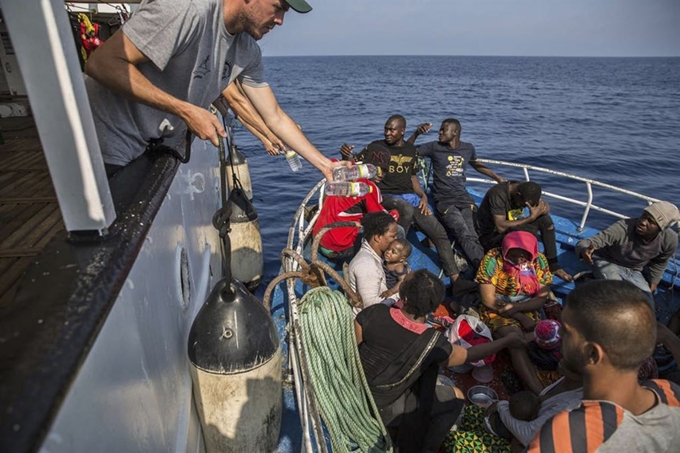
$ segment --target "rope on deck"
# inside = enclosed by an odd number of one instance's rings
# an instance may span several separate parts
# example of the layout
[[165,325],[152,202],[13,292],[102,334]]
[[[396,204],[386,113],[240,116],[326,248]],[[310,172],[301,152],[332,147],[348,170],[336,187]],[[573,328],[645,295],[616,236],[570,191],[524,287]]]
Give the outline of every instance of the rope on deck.
[[380,419],[363,371],[356,342],[353,311],[347,299],[341,292],[332,290],[326,286],[309,290],[299,303],[301,334],[301,341],[307,354],[310,376],[324,421],[330,435],[333,452],[368,452],[372,453],[392,451],[390,439]]

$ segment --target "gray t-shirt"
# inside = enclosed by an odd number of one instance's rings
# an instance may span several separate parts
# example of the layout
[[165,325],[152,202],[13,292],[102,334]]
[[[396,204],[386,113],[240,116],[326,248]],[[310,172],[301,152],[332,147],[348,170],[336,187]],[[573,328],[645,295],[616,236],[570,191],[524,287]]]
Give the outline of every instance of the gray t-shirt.
[[562,451],[610,453],[635,452],[666,452],[677,451],[680,443],[680,387],[665,380],[646,381],[643,385],[656,394],[657,405],[643,414],[635,415],[612,402],[587,400],[577,409],[560,413],[545,423],[528,448],[529,453],[551,452]]
[[427,157],[431,159],[433,171],[434,195],[436,202],[447,200],[463,200],[470,203],[471,199],[466,189],[466,170],[469,162],[477,160],[477,156],[474,146],[469,143],[461,141],[456,148],[451,148],[447,145],[435,141],[422,144],[417,148],[420,156]]
[[[238,78],[246,85],[258,87],[267,86],[264,76],[260,48],[254,39],[246,33],[228,34],[224,23],[222,0],[155,0],[142,5],[123,27],[122,31],[150,61],[137,66],[141,73],[157,87],[175,97],[206,109],[234,79]],[[101,85],[89,76],[85,81],[104,160],[108,164],[125,165],[142,154],[150,140],[163,137],[165,145],[178,149],[184,147],[185,123],[178,117],[142,104],[131,101]]]

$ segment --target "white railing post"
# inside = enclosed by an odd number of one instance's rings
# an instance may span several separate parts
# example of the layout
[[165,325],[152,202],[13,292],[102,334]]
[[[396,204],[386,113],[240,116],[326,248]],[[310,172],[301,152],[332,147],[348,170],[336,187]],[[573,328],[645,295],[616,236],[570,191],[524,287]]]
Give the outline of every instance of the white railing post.
[[23,76],[35,120],[66,228],[70,231],[95,230],[101,233],[115,220],[115,212],[103,163],[72,33],[63,0],[0,0],[0,4]]
[[587,191],[588,197],[584,211],[578,231],[583,231],[590,209],[592,205],[593,197],[592,186],[590,182],[586,182]]

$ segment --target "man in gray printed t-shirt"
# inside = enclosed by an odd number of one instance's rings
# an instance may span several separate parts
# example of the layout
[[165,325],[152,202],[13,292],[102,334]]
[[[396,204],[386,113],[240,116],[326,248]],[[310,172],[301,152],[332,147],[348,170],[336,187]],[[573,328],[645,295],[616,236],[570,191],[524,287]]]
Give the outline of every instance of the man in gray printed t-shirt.
[[331,161],[320,153],[305,137],[290,117],[281,109],[264,77],[260,48],[256,42],[277,25],[282,25],[284,16],[289,7],[301,13],[309,12],[312,8],[303,0],[155,0],[142,4],[129,21],[89,58],[85,67],[86,84],[98,137],[109,176],[141,155],[150,142],[162,138],[165,145],[175,148],[182,148],[187,127],[194,135],[218,146],[218,136],[227,136],[220,122],[207,109],[235,79],[239,79],[246,95],[269,128],[283,141],[331,179]]

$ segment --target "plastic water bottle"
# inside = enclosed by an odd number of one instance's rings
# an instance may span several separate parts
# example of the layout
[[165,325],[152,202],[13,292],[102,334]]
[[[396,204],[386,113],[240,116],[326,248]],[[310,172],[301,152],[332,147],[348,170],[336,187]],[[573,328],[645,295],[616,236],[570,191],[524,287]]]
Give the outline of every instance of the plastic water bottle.
[[371,164],[359,164],[348,167],[342,166],[333,169],[333,181],[348,181],[355,180],[360,178],[369,179],[373,178],[376,174],[377,170],[375,166]]
[[337,196],[360,197],[372,192],[372,187],[362,182],[334,181],[326,184],[325,189],[325,194],[328,195]]
[[285,154],[285,157],[290,166],[290,167],[293,172],[297,172],[298,171],[302,168],[302,164],[301,160],[299,156],[296,152],[292,150],[288,150]]

